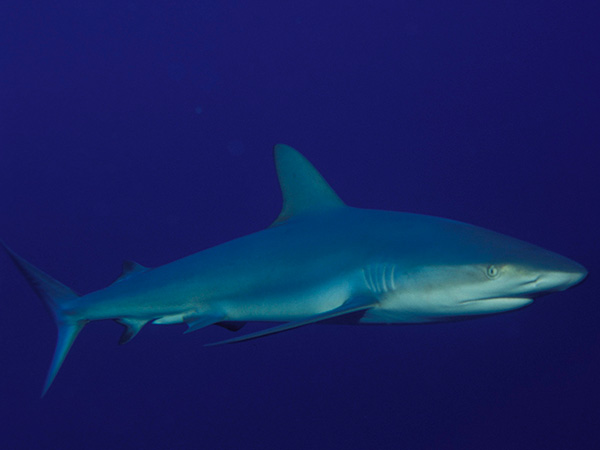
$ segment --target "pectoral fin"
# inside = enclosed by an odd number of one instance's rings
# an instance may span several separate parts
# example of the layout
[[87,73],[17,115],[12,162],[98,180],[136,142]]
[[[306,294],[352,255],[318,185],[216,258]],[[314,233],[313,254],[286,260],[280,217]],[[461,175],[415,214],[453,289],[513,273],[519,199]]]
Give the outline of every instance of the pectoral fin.
[[290,322],[274,327],[226,340],[213,343],[205,344],[205,346],[212,346],[235,343],[254,339],[269,335],[278,333],[313,323],[369,309],[379,304],[376,299],[363,297],[349,299],[337,308],[318,314],[309,317],[301,320]]

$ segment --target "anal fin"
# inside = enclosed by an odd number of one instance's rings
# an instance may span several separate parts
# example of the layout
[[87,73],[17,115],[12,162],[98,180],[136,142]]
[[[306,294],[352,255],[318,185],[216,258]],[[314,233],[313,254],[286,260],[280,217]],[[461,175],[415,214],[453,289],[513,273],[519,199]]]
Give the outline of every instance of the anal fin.
[[225,340],[213,343],[205,344],[205,346],[212,346],[235,343],[254,339],[278,333],[306,325],[365,310],[372,308],[378,304],[377,299],[366,297],[360,297],[356,298],[352,298],[348,300],[340,306],[334,309],[318,314],[309,317],[301,320],[290,322],[264,330]]
[[135,337],[138,333],[149,320],[143,319],[121,318],[116,320],[121,325],[125,326],[125,329],[122,334],[119,340],[120,345],[124,344],[128,342]]

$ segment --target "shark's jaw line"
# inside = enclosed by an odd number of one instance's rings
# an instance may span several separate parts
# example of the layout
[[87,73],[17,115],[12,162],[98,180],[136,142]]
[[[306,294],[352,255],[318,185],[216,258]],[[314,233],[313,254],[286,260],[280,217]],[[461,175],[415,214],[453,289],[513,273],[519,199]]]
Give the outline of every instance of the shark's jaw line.
[[52,313],[58,328],[57,346],[44,387],[44,394],[52,383],[77,335],[92,320],[113,319],[125,327],[119,343],[129,342],[149,322],[160,324],[186,323],[188,333],[215,324],[236,332],[248,321],[286,322],[279,326],[224,341],[230,343],[254,339],[317,322],[337,322],[361,324],[439,322],[518,309],[532,302],[532,297],[565,289],[580,282],[588,274],[581,265],[559,255],[524,242],[465,223],[423,215],[353,208],[346,205],[307,159],[289,146],[276,145],[275,162],[283,199],[282,212],[268,228],[153,269],[128,261],[124,262],[121,276],[106,288],[81,296],[5,247],[10,257]]
[[522,297],[488,297],[484,298],[471,299],[458,302],[463,305],[467,304],[483,302],[492,301],[503,302],[501,301],[511,302],[515,301],[532,302],[533,300],[532,298]]

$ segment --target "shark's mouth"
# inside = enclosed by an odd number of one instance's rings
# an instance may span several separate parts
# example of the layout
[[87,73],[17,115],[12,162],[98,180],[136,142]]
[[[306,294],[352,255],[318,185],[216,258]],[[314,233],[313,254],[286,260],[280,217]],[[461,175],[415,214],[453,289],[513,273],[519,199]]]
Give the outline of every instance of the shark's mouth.
[[458,303],[467,304],[479,302],[492,302],[496,301],[505,302],[517,300],[531,300],[536,294],[529,294],[528,297],[515,296],[495,297],[487,297],[465,300]]
[[488,314],[495,313],[517,309],[527,306],[533,302],[533,298],[517,297],[494,297],[490,298],[474,299],[464,301],[460,303],[466,314]]

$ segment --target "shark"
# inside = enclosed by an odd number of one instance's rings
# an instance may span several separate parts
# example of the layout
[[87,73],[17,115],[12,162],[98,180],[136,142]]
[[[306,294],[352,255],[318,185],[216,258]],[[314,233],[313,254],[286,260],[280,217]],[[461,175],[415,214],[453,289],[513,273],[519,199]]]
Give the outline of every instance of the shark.
[[121,275],[107,287],[84,295],[80,295],[28,262],[4,244],[6,252],[52,314],[58,330],[56,347],[41,395],[47,393],[77,336],[87,323],[98,320],[114,320],[125,327],[119,343],[127,343],[147,324],[186,324],[189,333],[215,324],[236,332],[247,322],[275,322],[274,326],[208,345],[237,343],[271,335],[315,323],[376,324],[436,323],[461,320],[521,309],[545,294],[564,290],[581,282],[587,275],[586,269],[576,262],[543,248],[487,229],[453,220],[418,214],[356,208],[346,205],[309,161],[293,148],[279,143],[274,149],[275,164],[283,199],[283,207],[278,217],[268,228],[227,242],[155,268],[149,268],[131,261],[124,261]]

